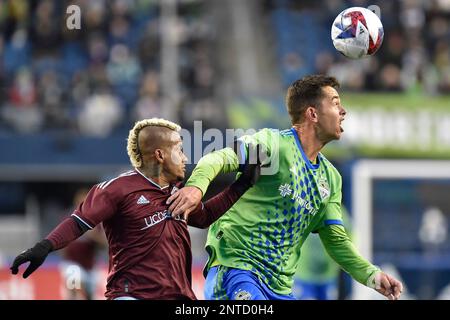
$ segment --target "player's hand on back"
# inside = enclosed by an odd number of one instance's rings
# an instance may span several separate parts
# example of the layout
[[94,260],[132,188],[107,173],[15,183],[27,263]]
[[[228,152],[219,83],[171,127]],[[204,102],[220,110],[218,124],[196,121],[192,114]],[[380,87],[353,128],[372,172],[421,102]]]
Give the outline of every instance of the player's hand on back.
[[180,216],[178,215],[183,214],[185,220],[190,213],[195,210],[200,203],[203,196],[201,190],[196,187],[187,186],[182,188],[169,197],[166,204],[170,204],[169,209],[173,217]]
[[24,251],[16,257],[10,269],[14,275],[18,273],[19,269],[19,266],[26,262],[30,262],[28,267],[23,274],[23,278],[26,278],[38,268],[45,260],[47,256],[52,250],[52,245],[49,240],[45,239],[36,244],[34,247]]
[[393,277],[383,272],[379,272],[375,275],[374,284],[374,289],[381,294],[385,296],[390,300],[398,300],[400,297],[403,290],[402,283]]
[[249,182],[253,186],[258,181],[261,174],[261,165],[263,157],[261,151],[261,145],[259,144],[255,145],[251,144],[248,146],[249,150],[248,154],[253,156],[247,156],[243,171],[239,179],[244,179]]

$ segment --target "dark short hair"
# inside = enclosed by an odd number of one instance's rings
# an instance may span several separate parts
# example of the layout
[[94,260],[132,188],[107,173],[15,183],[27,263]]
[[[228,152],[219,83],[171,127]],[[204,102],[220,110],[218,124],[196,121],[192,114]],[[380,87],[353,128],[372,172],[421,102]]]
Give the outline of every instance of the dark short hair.
[[298,80],[297,80],[290,85],[287,91],[286,98],[286,106],[291,119],[291,123],[295,124],[300,122],[307,107],[312,105],[317,106],[323,96],[323,87],[330,86],[336,89],[340,86],[336,78],[334,77],[323,75],[310,75]]

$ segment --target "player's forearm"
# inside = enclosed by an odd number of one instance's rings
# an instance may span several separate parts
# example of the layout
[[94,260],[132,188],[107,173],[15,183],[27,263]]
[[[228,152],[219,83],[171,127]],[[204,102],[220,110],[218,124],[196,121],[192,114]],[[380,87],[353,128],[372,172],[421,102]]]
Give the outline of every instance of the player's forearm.
[[361,256],[350,239],[342,226],[332,225],[324,228],[319,231],[320,237],[329,255],[341,266],[343,270],[350,274],[355,280],[367,286],[368,282],[379,269]]
[[201,158],[192,173],[185,186],[194,186],[200,189],[204,196],[210,183],[218,174],[223,173],[236,172],[239,167],[239,160],[232,148],[225,148],[206,155]]
[[191,214],[188,221],[189,225],[200,228],[206,228],[208,227],[230,209],[248,189],[252,186],[251,182],[245,179],[239,178],[224,190],[212,198],[205,202],[203,206],[196,212]]
[[71,242],[81,236],[84,232],[80,228],[78,224],[73,217],[68,217],[62,222],[52,231],[50,233],[46,238],[51,242],[52,247],[52,251],[60,249],[66,246]]

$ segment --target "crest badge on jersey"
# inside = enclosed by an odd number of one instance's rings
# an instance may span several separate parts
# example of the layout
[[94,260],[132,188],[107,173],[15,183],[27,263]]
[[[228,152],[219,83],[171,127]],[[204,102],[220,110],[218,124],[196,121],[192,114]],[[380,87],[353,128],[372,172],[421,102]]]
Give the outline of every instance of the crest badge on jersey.
[[322,199],[325,199],[330,196],[330,188],[327,180],[322,178],[318,182],[318,188]]
[[238,291],[234,293],[234,300],[251,300],[252,295],[251,294],[251,293],[245,290],[239,289]]

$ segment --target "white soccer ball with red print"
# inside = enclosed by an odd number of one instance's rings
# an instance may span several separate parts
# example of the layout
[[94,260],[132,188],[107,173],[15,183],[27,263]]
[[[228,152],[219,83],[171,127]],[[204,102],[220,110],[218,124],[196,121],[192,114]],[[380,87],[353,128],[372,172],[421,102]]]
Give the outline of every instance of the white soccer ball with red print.
[[353,59],[357,59],[373,55],[380,47],[382,43],[384,35],[384,31],[383,26],[378,16],[370,10],[362,7],[351,7],[343,11],[337,16],[332,25],[331,32],[331,37],[335,48],[346,57]]

